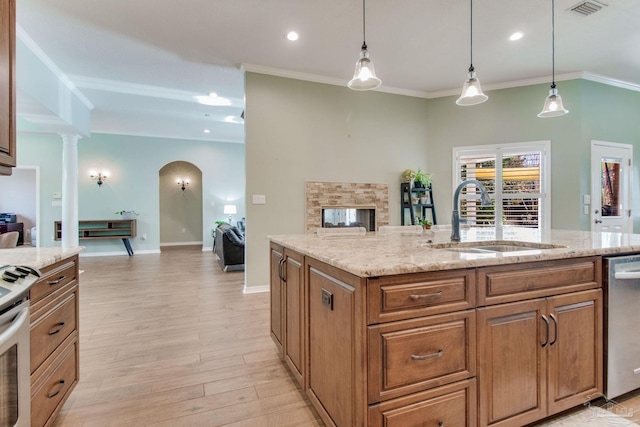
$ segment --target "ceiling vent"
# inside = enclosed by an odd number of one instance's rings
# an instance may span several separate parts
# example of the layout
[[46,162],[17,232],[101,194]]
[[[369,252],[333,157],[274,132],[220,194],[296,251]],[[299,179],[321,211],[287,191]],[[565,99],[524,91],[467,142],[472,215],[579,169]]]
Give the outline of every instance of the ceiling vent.
[[570,8],[571,11],[578,13],[582,15],[587,16],[595,13],[602,9],[602,8],[607,6],[606,4],[602,3],[592,0],[586,0],[579,3]]

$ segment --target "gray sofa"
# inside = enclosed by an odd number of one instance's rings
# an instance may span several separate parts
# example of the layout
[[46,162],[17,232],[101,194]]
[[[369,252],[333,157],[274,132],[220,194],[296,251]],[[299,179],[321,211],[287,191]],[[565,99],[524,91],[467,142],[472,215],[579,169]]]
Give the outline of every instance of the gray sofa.
[[215,230],[213,251],[218,256],[220,265],[224,271],[237,270],[244,270],[244,261],[245,243],[244,234],[236,227],[225,223],[218,226]]

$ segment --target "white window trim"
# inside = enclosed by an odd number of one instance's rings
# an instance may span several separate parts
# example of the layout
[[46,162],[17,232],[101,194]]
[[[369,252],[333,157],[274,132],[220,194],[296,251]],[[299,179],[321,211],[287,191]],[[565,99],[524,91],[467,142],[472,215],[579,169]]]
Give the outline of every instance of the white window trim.
[[[455,189],[460,182],[459,174],[460,170],[460,156],[478,155],[487,154],[495,154],[497,160],[506,154],[519,154],[525,151],[538,151],[542,152],[540,164],[540,185],[542,197],[542,203],[541,216],[539,220],[539,229],[546,231],[551,229],[551,140],[535,141],[514,143],[453,147],[452,189]],[[496,172],[501,171],[502,165],[502,161],[496,161]],[[496,221],[496,226],[502,229],[502,221]]]

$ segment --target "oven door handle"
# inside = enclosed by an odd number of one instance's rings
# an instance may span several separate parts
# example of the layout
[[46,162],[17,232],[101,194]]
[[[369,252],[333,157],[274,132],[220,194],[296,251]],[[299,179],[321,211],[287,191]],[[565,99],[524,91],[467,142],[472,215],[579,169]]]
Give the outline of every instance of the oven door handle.
[[24,324],[29,322],[29,308],[27,304],[19,313],[8,328],[0,334],[0,354],[2,354],[10,348],[16,343],[8,340],[15,339],[15,335]]
[[616,271],[614,275],[615,279],[624,280],[640,279],[640,270],[634,270],[632,271]]

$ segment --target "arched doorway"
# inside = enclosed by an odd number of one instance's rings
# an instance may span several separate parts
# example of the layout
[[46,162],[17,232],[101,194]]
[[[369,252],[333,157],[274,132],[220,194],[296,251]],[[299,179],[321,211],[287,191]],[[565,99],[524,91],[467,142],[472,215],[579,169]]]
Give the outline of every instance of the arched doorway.
[[203,220],[202,171],[191,163],[183,161],[174,161],[163,166],[159,171],[159,210],[160,232],[160,247],[171,246],[202,245],[203,231],[202,226]]

